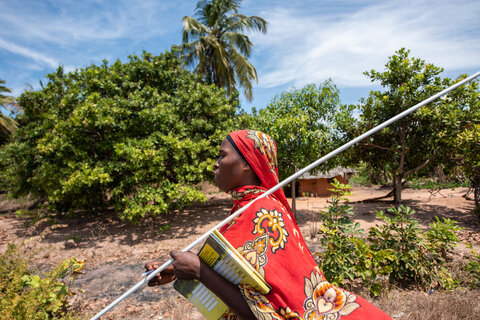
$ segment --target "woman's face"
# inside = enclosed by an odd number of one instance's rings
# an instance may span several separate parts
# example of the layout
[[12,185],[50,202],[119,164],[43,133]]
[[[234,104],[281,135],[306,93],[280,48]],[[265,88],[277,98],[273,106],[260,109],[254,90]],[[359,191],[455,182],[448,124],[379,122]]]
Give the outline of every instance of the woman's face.
[[248,165],[243,161],[241,157],[231,144],[229,143],[227,139],[224,139],[220,147],[218,160],[215,162],[214,167],[215,181],[220,190],[227,192],[233,189],[244,185],[250,169]]

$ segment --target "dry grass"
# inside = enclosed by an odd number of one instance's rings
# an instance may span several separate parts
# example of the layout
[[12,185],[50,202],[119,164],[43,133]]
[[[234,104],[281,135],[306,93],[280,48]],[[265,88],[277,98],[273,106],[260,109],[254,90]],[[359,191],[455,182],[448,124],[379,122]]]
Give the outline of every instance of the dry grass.
[[407,320],[421,319],[424,320],[440,320],[467,319],[476,320],[480,319],[480,290],[474,290],[458,289],[451,292],[434,292],[432,295],[421,291],[405,291],[395,290],[374,302],[379,308],[391,315],[394,319]]

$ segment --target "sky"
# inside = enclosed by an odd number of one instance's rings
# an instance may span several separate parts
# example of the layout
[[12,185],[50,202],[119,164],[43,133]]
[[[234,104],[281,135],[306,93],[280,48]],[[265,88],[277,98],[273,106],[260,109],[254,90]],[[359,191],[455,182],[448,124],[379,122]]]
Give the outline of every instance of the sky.
[[[400,1],[338,0],[244,0],[241,4],[240,13],[259,16],[268,21],[268,32],[248,34],[254,46],[250,60],[257,70],[258,83],[254,85],[252,103],[241,97],[241,106],[247,111],[265,107],[275,96],[293,88],[301,88],[307,84],[320,84],[329,78],[339,87],[342,103],[353,104],[380,87],[362,73],[374,69],[382,72],[389,57],[402,47],[411,50],[411,56],[420,58],[445,69],[443,76],[453,78],[465,73],[470,75],[480,70],[480,0],[404,0]],[[140,55],[144,50],[158,55],[181,41],[182,16],[193,16],[197,1],[185,0],[81,0],[0,0],[0,77],[12,91],[12,95],[17,96],[26,90],[40,89],[40,81],[46,82],[45,75],[54,72],[60,64],[68,71],[100,63],[105,59],[112,63],[117,60],[127,61],[130,54]]]

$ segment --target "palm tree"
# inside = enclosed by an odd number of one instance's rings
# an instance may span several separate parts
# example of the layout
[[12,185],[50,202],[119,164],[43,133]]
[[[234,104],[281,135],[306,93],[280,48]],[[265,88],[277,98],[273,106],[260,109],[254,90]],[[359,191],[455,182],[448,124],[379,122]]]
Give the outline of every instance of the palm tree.
[[[17,129],[17,122],[9,116],[5,114],[0,109],[0,142],[2,142]],[[11,111],[6,104],[12,104],[14,99],[12,97],[2,94],[6,92],[10,92],[12,91],[3,84],[7,83],[4,80],[0,79],[0,107],[5,109],[10,112]]]
[[257,81],[257,74],[253,65],[246,60],[250,55],[253,44],[242,32],[251,31],[260,31],[264,34],[267,30],[267,22],[262,18],[255,16],[248,17],[237,12],[241,0],[200,0],[196,5],[195,15],[198,19],[188,16],[183,17],[183,43],[178,48],[181,59],[189,66],[196,66],[194,72],[200,75],[204,81],[226,89],[228,96],[235,91],[237,82],[244,89],[244,93],[248,100],[252,100],[252,80]]

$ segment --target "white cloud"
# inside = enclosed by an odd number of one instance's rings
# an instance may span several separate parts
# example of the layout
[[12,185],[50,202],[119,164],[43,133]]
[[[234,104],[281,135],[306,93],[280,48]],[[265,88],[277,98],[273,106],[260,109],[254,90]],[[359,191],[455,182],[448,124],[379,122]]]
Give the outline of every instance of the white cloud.
[[10,42],[0,39],[0,48],[25,57],[32,59],[38,63],[44,65],[46,65],[52,68],[56,68],[59,64],[56,59],[41,53],[35,51],[25,47],[20,46]]
[[403,46],[412,50],[412,56],[418,57],[450,70],[480,67],[480,28],[479,24],[480,2],[476,1],[431,1],[427,2],[391,1],[376,5],[363,6],[350,13],[341,12],[324,14],[312,14],[305,12],[299,15],[297,10],[280,9],[264,12],[264,17],[271,24],[267,36],[251,35],[256,46],[255,53],[267,56],[262,65],[256,65],[259,76],[259,86],[268,88],[287,85],[302,86],[307,83],[318,83],[331,77],[338,86],[357,87],[370,85],[368,78],[361,73],[367,70],[374,69],[381,70],[390,55]]
[[14,37],[23,41],[35,43],[49,42],[64,47],[92,41],[124,39],[134,40],[149,37],[166,33],[168,16],[165,10],[173,4],[159,3],[153,0],[135,1],[123,0],[125,1],[58,1],[42,2],[34,1],[29,4],[14,2],[9,5],[0,5],[0,27],[0,35]]

